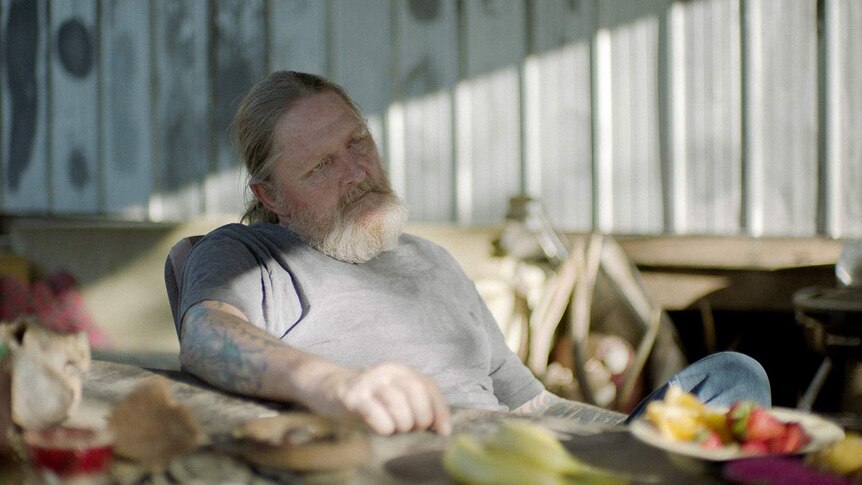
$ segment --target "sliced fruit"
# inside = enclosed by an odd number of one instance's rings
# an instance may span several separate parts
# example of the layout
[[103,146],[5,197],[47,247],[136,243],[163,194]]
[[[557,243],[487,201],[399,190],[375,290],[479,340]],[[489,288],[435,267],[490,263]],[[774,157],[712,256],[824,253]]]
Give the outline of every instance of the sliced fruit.
[[768,441],[770,451],[774,453],[794,453],[798,451],[806,445],[810,439],[800,424],[795,422],[791,422],[784,425],[783,433],[779,436],[773,438]]
[[724,444],[721,438],[715,431],[709,430],[705,430],[699,434],[695,441],[705,448],[710,449],[715,449],[720,448]]
[[699,420],[696,413],[689,409],[678,407],[668,407],[662,415],[656,425],[662,434],[671,439],[683,441],[692,441],[698,434],[706,429],[705,425]]
[[759,440],[748,440],[740,443],[740,447],[741,451],[745,453],[756,454],[766,454],[770,452],[769,444],[765,441]]
[[807,444],[810,438],[800,423],[785,423],[756,402],[744,400],[735,402],[727,412],[721,412],[711,409],[699,401],[693,394],[685,392],[677,387],[670,387],[662,401],[654,401],[647,406],[646,417],[659,431],[664,437],[677,441],[694,441],[708,448],[717,448],[725,445],[738,444],[742,451],[750,454],[787,453],[796,453]]
[[734,438],[739,441],[743,441],[747,440],[747,431],[748,421],[751,411],[757,405],[752,401],[736,401],[730,408],[727,413],[727,418],[731,432]]
[[755,405],[751,410],[748,417],[745,435],[747,439],[764,440],[771,440],[785,435],[786,427],[784,423],[773,416],[765,409]]
[[723,444],[728,444],[734,441],[728,420],[724,412],[718,412],[707,409],[704,414],[700,416],[700,420],[713,432],[718,436]]
[[677,385],[670,385],[667,390],[663,401],[670,406],[676,406],[692,410],[697,413],[706,413],[706,406],[693,394],[684,391]]

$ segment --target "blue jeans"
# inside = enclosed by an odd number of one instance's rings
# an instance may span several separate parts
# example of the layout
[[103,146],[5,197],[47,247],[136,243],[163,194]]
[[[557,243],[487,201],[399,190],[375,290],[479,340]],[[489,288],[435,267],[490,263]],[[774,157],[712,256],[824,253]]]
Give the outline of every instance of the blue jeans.
[[771,406],[771,391],[768,376],[760,364],[751,357],[735,352],[721,352],[705,357],[684,369],[650,394],[636,406],[625,422],[628,423],[643,412],[650,401],[662,399],[669,385],[675,384],[698,397],[700,401],[711,405],[728,407],[737,400],[752,400],[766,407]]

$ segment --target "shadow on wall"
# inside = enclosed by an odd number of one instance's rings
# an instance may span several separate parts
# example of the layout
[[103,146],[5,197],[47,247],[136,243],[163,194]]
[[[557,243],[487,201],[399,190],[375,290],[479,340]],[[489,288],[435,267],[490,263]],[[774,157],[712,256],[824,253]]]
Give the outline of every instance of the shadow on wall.
[[[179,347],[164,284],[164,264],[170,248],[183,237],[207,233],[218,226],[237,221],[238,216],[225,216],[218,218],[200,218],[181,223],[128,223],[73,220],[16,220],[5,223],[11,252],[28,260],[37,274],[67,271],[77,279],[87,307],[92,314],[96,324],[106,332],[114,351],[176,353]],[[410,224],[408,232],[431,239],[447,248],[462,265],[469,276],[477,280],[489,281],[500,278],[499,262],[491,256],[490,240],[498,233],[499,227],[462,227],[449,224]]]

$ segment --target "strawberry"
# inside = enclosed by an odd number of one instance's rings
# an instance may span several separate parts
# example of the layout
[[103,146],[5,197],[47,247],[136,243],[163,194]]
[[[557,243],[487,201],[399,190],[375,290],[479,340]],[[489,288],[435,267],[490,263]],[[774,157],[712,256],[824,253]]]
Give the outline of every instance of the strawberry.
[[776,418],[766,409],[752,401],[740,401],[733,404],[727,414],[727,418],[734,438],[739,442],[745,442],[751,440],[766,442],[784,435],[785,431],[785,424]]
[[768,440],[769,450],[774,453],[794,453],[798,451],[807,444],[810,438],[799,423],[795,422],[785,423],[783,433],[779,436]]
[[695,440],[703,447],[709,449],[717,449],[723,446],[723,442],[719,434],[714,431],[710,430],[705,430],[697,436]]
[[740,443],[740,448],[742,452],[752,454],[766,454],[770,452],[769,444],[765,441],[761,440],[747,440]]
[[745,439],[750,440],[759,440],[766,441],[783,436],[785,433],[785,424],[773,416],[765,409],[759,406],[754,406],[751,410],[749,415],[745,432]]

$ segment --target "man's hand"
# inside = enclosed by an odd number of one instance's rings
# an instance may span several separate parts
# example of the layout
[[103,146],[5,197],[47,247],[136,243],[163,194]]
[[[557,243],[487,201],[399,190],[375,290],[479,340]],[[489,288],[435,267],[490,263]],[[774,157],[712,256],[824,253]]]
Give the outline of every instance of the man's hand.
[[310,399],[308,403],[312,410],[324,414],[346,414],[360,417],[377,433],[386,435],[394,433],[432,428],[440,434],[447,435],[451,432],[451,421],[449,411],[437,386],[433,380],[409,367],[395,363],[384,363],[366,370],[359,371],[345,368],[336,369],[326,378],[321,380],[319,388],[311,392],[319,399]]

